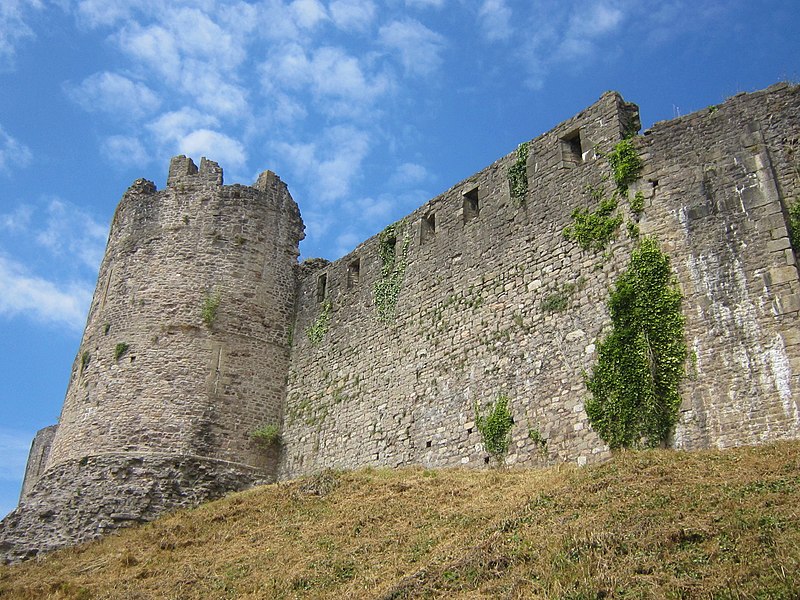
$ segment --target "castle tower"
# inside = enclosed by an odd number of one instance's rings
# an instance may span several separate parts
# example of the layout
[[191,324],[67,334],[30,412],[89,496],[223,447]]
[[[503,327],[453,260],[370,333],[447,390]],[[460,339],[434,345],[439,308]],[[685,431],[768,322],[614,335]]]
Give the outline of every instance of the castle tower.
[[[139,179],[125,193],[114,216],[83,338],[76,358],[59,423],[48,452],[40,449],[37,468],[26,485],[19,513],[28,505],[42,502],[59,512],[52,527],[35,537],[57,547],[59,537],[88,538],[128,521],[147,520],[174,506],[197,502],[274,477],[277,449],[261,446],[251,435],[259,426],[281,423],[295,295],[295,269],[303,226],[297,206],[278,177],[267,170],[253,187],[223,185],[221,167],[203,158],[199,170],[189,158],[178,156],[171,161],[166,189],[158,192],[152,182]],[[61,526],[73,531],[61,534]]]

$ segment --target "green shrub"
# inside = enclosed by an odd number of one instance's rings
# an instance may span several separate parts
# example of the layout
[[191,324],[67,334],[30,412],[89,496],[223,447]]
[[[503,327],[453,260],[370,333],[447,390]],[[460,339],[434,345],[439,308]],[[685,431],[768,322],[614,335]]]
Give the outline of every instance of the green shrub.
[[266,447],[280,445],[282,441],[282,438],[279,425],[273,424],[265,424],[251,432],[251,438],[261,445]]
[[487,415],[483,416],[476,401],[475,408],[475,421],[485,449],[496,461],[498,465],[502,465],[510,445],[513,419],[509,406],[509,398],[502,393],[489,408]]
[[789,226],[790,242],[795,253],[800,253],[800,198],[798,198],[788,207]]
[[[602,251],[615,236],[617,230],[623,219],[621,215],[615,214],[617,203],[616,197],[610,198],[601,198],[597,209],[593,211],[580,208],[575,209],[572,214],[573,223],[563,229],[563,235],[567,239],[577,242],[583,250],[589,250]],[[593,197],[597,196],[592,192]]]
[[204,297],[201,309],[201,316],[204,323],[208,328],[211,328],[216,320],[221,299],[219,292],[208,294]]
[[116,344],[113,355],[115,361],[119,360],[124,353],[129,349],[129,345],[125,342],[121,342]]

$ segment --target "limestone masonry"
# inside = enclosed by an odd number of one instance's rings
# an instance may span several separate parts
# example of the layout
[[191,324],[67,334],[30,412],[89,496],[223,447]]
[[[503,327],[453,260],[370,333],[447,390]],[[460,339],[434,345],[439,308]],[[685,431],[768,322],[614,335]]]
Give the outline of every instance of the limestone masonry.
[[[172,158],[166,189],[140,178],[126,191],[113,218],[106,252],[58,425],[43,429],[34,440],[18,508],[0,522],[0,557],[9,562],[99,536],[116,528],[257,484],[329,468],[352,468],[367,465],[484,466],[488,459],[475,424],[475,407],[507,394],[515,420],[508,463],[533,467],[567,461],[583,464],[608,457],[609,449],[588,424],[584,376],[596,361],[595,345],[611,324],[606,301],[636,242],[623,225],[605,252],[585,251],[562,235],[576,207],[593,207],[592,189],[610,195],[615,187],[606,156],[620,140],[639,129],[638,108],[611,91],[579,114],[528,143],[527,192],[520,200],[510,194],[508,170],[518,159],[515,151],[461,182],[338,260],[297,262],[304,226],[287,186],[269,170],[252,186],[224,185],[221,167],[203,158],[198,169],[186,156]],[[752,444],[800,436],[798,389],[800,382],[800,282],[789,234],[789,207],[800,198],[800,87],[780,84],[656,126],[633,138],[644,168],[628,193],[646,198],[640,217],[623,201],[617,209],[631,228],[656,238],[669,257],[682,293],[689,351],[680,420],[670,443],[679,450]],[[381,255],[391,247],[396,257],[393,288],[376,293],[376,283],[387,277]],[[281,443],[258,441],[252,432],[269,425],[280,431]],[[530,438],[535,429],[546,444]]]

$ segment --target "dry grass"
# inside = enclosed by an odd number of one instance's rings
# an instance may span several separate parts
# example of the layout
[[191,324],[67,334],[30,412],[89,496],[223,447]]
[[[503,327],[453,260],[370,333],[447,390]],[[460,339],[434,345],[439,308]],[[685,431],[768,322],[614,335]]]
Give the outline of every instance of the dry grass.
[[567,599],[635,598],[784,599],[800,597],[800,443],[783,443],[764,447],[697,453],[658,451],[622,454],[606,464],[581,469],[566,467],[537,471],[482,471],[370,470],[321,476],[251,490],[79,548],[58,552],[42,560],[0,569],[0,598],[172,598],[176,599],[259,598],[550,598]]

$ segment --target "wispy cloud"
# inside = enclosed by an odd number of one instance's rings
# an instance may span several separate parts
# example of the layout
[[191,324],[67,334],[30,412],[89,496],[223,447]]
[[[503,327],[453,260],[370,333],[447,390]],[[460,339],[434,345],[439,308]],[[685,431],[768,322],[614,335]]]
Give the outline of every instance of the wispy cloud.
[[128,167],[135,166],[142,167],[146,165],[150,162],[150,156],[139,138],[134,136],[114,135],[107,138],[103,141],[101,149],[107,160],[113,164]]
[[102,72],[91,75],[79,84],[66,84],[65,89],[70,98],[88,112],[94,112],[101,111],[123,119],[138,119],[151,113],[159,107],[160,100],[153,90],[143,83],[134,81],[121,75],[110,72]]
[[442,8],[445,4],[446,0],[405,0],[405,4],[410,8]]
[[0,72],[13,69],[15,62],[17,47],[23,40],[34,37],[33,31],[27,22],[31,12],[42,8],[43,4],[40,0],[3,0],[0,4]]
[[84,282],[71,282],[62,284],[31,274],[25,266],[0,254],[0,287],[4,292],[0,297],[0,314],[6,317],[25,316],[41,323],[67,327],[77,333],[83,329],[93,289]]
[[334,0],[329,7],[331,17],[336,26],[342,30],[362,32],[368,30],[374,21],[376,16],[376,8],[373,0]]
[[244,166],[247,157],[244,147],[239,141],[219,132],[206,129],[198,129],[184,136],[178,143],[178,151],[182,154],[198,157],[203,156],[210,158],[229,168],[238,169]]
[[489,41],[504,41],[510,39],[513,33],[512,26],[512,12],[505,0],[484,0],[478,13],[478,17],[481,28],[484,34]]
[[26,167],[32,161],[32,152],[24,145],[4,131],[0,125],[0,173],[8,173],[12,167]]
[[440,67],[443,60],[441,55],[445,45],[445,38],[414,19],[405,19],[392,22],[380,28],[379,33],[379,39],[386,48],[398,55],[399,59],[405,70],[408,74],[430,75]]
[[95,272],[98,268],[104,252],[108,231],[107,225],[101,224],[85,211],[76,206],[58,199],[51,199],[46,209],[45,226],[36,233],[36,241],[56,256],[68,256],[78,257],[91,272]]

